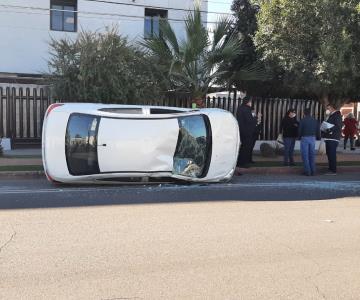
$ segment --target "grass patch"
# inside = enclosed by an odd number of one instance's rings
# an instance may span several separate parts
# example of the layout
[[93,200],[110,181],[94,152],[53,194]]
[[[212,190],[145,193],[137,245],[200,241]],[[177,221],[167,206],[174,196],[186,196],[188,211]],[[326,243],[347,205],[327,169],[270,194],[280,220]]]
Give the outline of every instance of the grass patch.
[[43,166],[41,165],[17,165],[13,166],[0,166],[0,172],[4,172],[21,171],[43,171]]

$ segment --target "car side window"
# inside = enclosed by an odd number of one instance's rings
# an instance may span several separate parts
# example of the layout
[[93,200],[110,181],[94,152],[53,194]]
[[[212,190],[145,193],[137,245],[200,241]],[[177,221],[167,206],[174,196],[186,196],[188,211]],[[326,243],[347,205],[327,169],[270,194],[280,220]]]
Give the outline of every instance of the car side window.
[[100,118],[95,116],[80,114],[72,114],[69,119],[66,132],[65,144],[66,146],[66,159],[70,175],[85,175],[96,174],[100,173],[99,168],[97,154],[97,135]]
[[209,129],[205,121],[205,117],[201,115],[194,116],[178,117],[179,125],[179,137],[174,157],[173,168],[173,173],[178,175],[196,178],[200,178],[205,176],[208,168],[211,146],[211,138],[209,135]]

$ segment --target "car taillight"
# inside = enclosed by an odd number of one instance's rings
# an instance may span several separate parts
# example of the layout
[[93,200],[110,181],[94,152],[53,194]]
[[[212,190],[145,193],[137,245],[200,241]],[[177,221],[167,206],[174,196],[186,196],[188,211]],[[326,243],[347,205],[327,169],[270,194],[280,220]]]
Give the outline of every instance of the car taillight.
[[48,116],[52,110],[56,108],[57,107],[64,105],[59,103],[55,103],[53,104],[52,104],[48,107],[45,117],[49,117]]
[[46,171],[45,169],[45,175],[48,180],[49,181],[54,184],[59,184],[60,182],[53,179]]

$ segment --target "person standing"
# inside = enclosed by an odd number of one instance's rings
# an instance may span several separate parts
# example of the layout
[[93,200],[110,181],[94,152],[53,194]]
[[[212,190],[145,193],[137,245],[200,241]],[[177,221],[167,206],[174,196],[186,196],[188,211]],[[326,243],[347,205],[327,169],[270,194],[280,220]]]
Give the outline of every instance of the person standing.
[[323,137],[325,141],[326,147],[326,153],[328,158],[329,172],[325,175],[337,175],[337,157],[336,152],[339,142],[341,138],[342,120],[341,112],[334,107],[334,106],[329,104],[327,107],[326,113],[328,117],[325,122],[332,124],[330,125],[334,125],[323,133]]
[[261,132],[262,122],[262,115],[261,113],[255,114],[257,113],[253,110],[252,109],[252,114],[254,118],[257,118],[257,124],[254,133],[253,143],[251,151],[250,159],[250,163],[252,164],[256,163],[253,160],[253,152],[256,142],[258,139]]
[[358,122],[355,118],[353,113],[349,113],[345,119],[343,123],[344,125],[343,133],[344,135],[344,149],[345,151],[347,146],[347,142],[350,138],[350,144],[351,150],[355,150],[354,143],[354,139],[357,134],[358,128]]
[[251,161],[251,154],[253,149],[254,141],[254,136],[257,124],[257,118],[252,115],[252,103],[251,98],[245,97],[242,102],[242,103],[238,108],[236,115],[239,126],[241,144],[238,157],[238,161],[237,166],[239,167],[248,168]]
[[294,151],[296,139],[298,136],[299,123],[296,118],[296,113],[295,109],[289,109],[286,114],[281,123],[281,131],[283,135],[284,147],[284,165],[287,166],[295,166],[294,157]]
[[320,127],[319,123],[316,119],[311,116],[311,111],[309,107],[304,110],[304,118],[300,121],[299,126],[299,136],[301,143],[301,154],[303,162],[304,168],[304,175],[309,176],[314,176],[316,171],[315,160],[315,145],[316,139],[320,139]]

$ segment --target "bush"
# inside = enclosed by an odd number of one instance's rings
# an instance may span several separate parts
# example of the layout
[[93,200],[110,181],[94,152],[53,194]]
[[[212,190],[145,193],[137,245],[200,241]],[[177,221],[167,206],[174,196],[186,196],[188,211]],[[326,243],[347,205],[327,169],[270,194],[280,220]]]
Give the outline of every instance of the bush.
[[86,101],[108,103],[134,103],[139,104],[146,101],[158,100],[166,89],[161,78],[163,74],[146,54],[141,49],[129,44],[127,40],[119,35],[117,29],[113,28],[101,33],[81,32],[75,40],[66,39],[52,40],[50,44],[51,56],[49,63],[50,70],[49,79],[50,83],[53,87],[54,97],[60,100],[79,102]]
[[274,157],[276,156],[276,152],[274,147],[267,143],[262,143],[260,146],[260,152],[263,157]]

